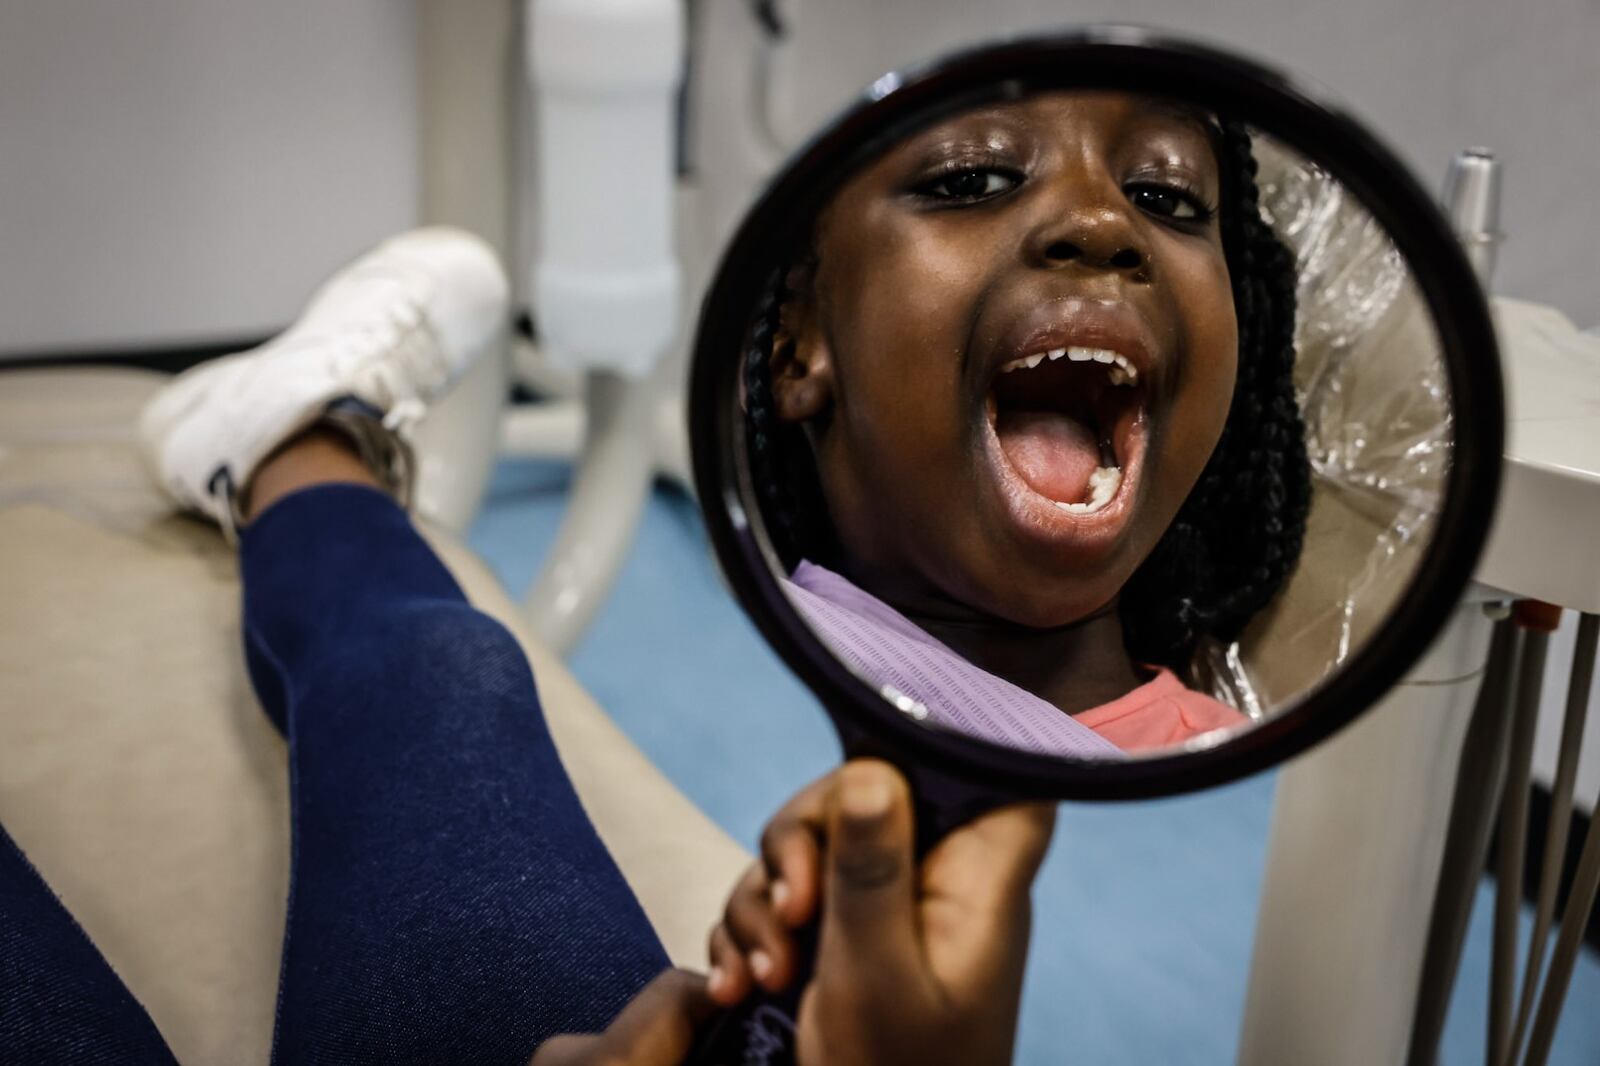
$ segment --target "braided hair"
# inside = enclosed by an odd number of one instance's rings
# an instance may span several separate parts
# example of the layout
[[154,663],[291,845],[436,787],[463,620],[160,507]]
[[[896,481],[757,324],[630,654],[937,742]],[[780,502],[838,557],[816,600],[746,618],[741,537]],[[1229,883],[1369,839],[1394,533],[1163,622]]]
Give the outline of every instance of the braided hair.
[[[1238,324],[1239,354],[1234,393],[1222,434],[1195,486],[1155,548],[1121,591],[1119,606],[1126,645],[1134,661],[1186,671],[1201,640],[1232,641],[1284,583],[1299,559],[1310,498],[1310,472],[1301,417],[1293,386],[1296,274],[1293,256],[1262,217],[1250,136],[1241,123],[1223,120],[1216,142],[1223,187],[1219,222]],[[786,272],[777,272],[755,312],[742,365],[746,438],[752,478],[771,543],[787,571],[803,558],[832,566],[842,552],[827,511],[810,444],[800,426],[777,419],[772,394],[771,361],[784,301],[790,296]]]

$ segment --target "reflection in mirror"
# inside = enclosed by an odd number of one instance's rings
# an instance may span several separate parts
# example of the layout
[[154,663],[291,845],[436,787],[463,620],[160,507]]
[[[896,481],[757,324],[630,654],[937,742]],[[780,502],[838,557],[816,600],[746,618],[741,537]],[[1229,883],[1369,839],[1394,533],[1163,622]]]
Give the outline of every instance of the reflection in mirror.
[[1408,585],[1438,512],[1451,441],[1449,398],[1436,334],[1400,255],[1364,207],[1310,160],[1234,122],[1169,99],[1104,91],[1044,92],[947,116],[876,153],[835,189],[753,313],[737,389],[747,486],[784,590],[823,644],[902,712],[932,727],[1061,758],[1109,759],[1211,745],[1293,705],[1361,647]]

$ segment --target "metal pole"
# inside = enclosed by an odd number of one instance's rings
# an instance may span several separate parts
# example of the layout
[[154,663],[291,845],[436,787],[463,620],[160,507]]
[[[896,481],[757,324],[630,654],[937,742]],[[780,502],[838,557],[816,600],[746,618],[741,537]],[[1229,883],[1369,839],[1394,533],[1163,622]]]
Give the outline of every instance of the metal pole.
[[1531,1033],[1525,1066],[1542,1066],[1546,1063],[1577,955],[1583,939],[1583,931],[1600,889],[1600,816],[1592,820],[1566,909]]
[[[1600,886],[1600,804],[1597,804],[1561,923],[1561,927],[1539,1001],[1525,1062],[1527,1066],[1542,1066],[1547,1059],[1582,938]],[[1569,716],[1574,705],[1585,707],[1593,677],[1600,617],[1586,613],[1581,619],[1568,698]],[[1576,763],[1581,740],[1581,727],[1570,736],[1564,729],[1561,761]],[[1553,802],[1571,814],[1571,781],[1565,798],[1555,797]],[[1547,855],[1545,878],[1551,881],[1551,864]],[[1560,859],[1553,865],[1559,877]],[[1557,853],[1564,852],[1565,831],[1563,842]],[[1567,748],[1569,738],[1572,742],[1570,753]]]
[[1511,716],[1506,710],[1520,647],[1521,630],[1507,617],[1496,622],[1484,676],[1460,756],[1450,818],[1418,989],[1410,1045],[1406,1061],[1411,1066],[1433,1066],[1458,968],[1461,948],[1480,876],[1484,866],[1505,769],[1506,742]]
[[1518,669],[1510,748],[1507,758],[1507,777],[1501,800],[1486,1053],[1486,1066],[1497,1066],[1506,1055],[1510,1037],[1516,982],[1518,924],[1526,843],[1533,740],[1538,716],[1549,636],[1559,622],[1560,608],[1537,601],[1521,600],[1513,608],[1513,622],[1524,631],[1522,656]]
[[1533,930],[1524,971],[1523,985],[1515,1023],[1507,1051],[1502,1060],[1503,1066],[1513,1066],[1523,1044],[1539,984],[1539,974],[1544,962],[1544,951],[1554,916],[1557,893],[1570,829],[1577,772],[1587,713],[1588,697],[1593,677],[1597,645],[1600,641],[1600,615],[1581,613],[1570,676],[1551,805],[1545,833],[1545,848]]

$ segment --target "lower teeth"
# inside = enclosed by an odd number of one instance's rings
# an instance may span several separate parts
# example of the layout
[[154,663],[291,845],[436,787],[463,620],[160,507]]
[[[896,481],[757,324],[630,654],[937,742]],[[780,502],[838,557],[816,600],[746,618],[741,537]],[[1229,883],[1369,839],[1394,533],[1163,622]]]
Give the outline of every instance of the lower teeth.
[[1067,512],[1075,514],[1093,514],[1104,508],[1112,499],[1120,486],[1123,471],[1118,467],[1098,467],[1090,477],[1088,482],[1091,492],[1089,500],[1082,503],[1070,503],[1055,501],[1057,507]]

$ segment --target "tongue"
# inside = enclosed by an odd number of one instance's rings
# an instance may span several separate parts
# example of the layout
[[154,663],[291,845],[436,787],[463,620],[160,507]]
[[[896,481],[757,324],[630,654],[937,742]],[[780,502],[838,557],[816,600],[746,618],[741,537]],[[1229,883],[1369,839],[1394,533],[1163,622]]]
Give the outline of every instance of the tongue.
[[996,431],[1001,445],[1014,468],[1033,490],[1057,502],[1079,503],[1088,500],[1090,477],[1100,464],[1100,451],[1097,436],[1091,427],[1065,414],[1047,411],[1001,410],[997,416]]

